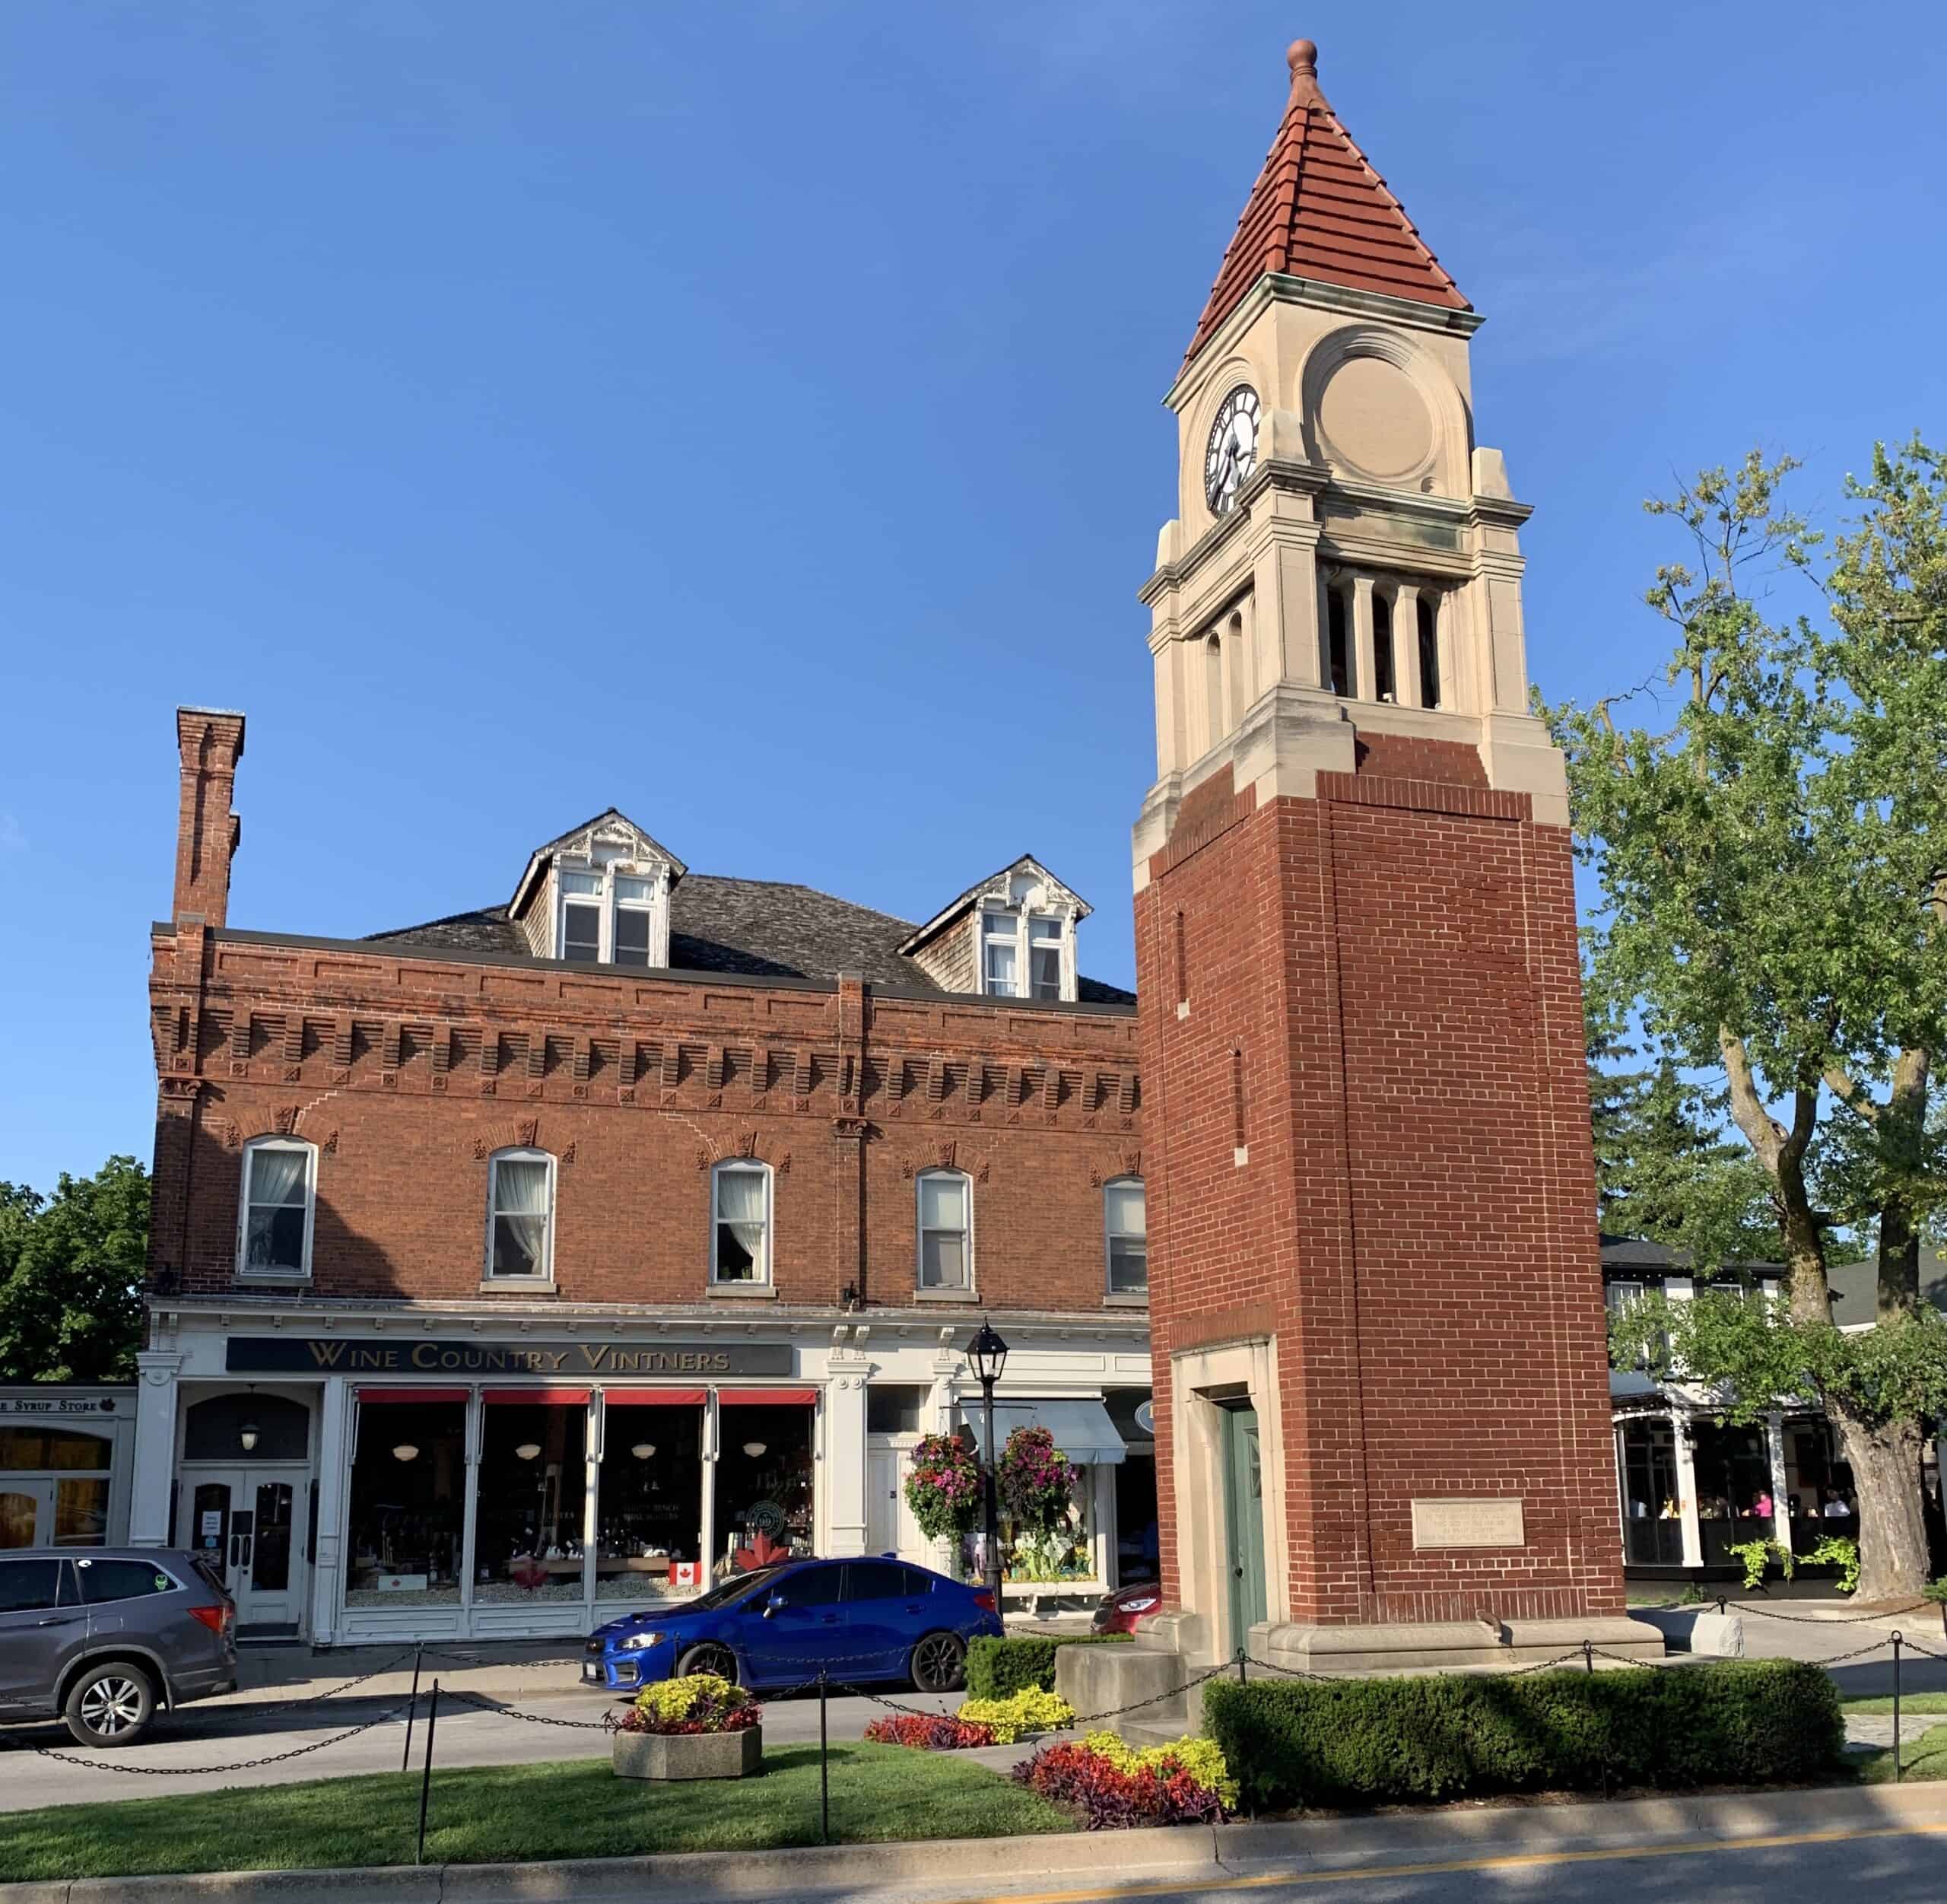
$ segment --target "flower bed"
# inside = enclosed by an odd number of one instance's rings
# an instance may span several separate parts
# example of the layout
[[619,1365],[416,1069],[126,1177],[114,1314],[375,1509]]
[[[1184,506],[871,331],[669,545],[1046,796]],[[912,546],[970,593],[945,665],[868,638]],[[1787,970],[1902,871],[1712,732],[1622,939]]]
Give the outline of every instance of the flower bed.
[[669,1736],[735,1732],[754,1728],[761,1722],[762,1709],[749,1693],[716,1674],[699,1674],[660,1682],[643,1689],[621,1717],[610,1721],[618,1732]]
[[1076,1715],[1072,1705],[1056,1693],[1029,1686],[1003,1699],[974,1698],[964,1702],[957,1716],[963,1721],[986,1728],[993,1732],[996,1743],[1015,1744],[1024,1734],[1062,1730],[1073,1724]]
[[1052,1693],[1029,1687],[1006,1699],[972,1699],[964,1702],[955,1715],[900,1715],[872,1721],[864,1736],[869,1740],[933,1750],[951,1750],[1017,1743],[1024,1735],[1061,1729],[1073,1723],[1075,1715],[1068,1702]]
[[1169,1745],[1136,1750],[1111,1733],[1097,1732],[1079,1743],[1047,1745],[1012,1772],[1014,1780],[1043,1798],[1077,1807],[1090,1830],[1219,1821],[1236,1808],[1237,1792],[1220,1750],[1209,1739],[1186,1737]]
[[863,1735],[867,1741],[937,1751],[965,1750],[993,1745],[997,1742],[992,1730],[986,1725],[967,1722],[952,1715],[927,1715],[897,1714],[872,1721]]

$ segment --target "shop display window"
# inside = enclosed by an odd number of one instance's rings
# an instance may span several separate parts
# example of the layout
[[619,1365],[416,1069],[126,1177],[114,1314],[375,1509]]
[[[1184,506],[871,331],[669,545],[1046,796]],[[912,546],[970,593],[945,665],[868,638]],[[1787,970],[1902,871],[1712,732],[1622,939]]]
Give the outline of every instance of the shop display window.
[[475,1604],[580,1600],[583,1594],[587,1403],[585,1394],[570,1400],[501,1403],[489,1391],[483,1410],[475,1553]]
[[715,1579],[773,1559],[812,1553],[814,1520],[813,1457],[815,1409],[808,1404],[732,1404],[727,1391],[719,1394],[719,1458],[715,1465]]
[[0,1429],[0,1548],[41,1545],[100,1546],[106,1541],[112,1441],[100,1435],[63,1428],[11,1426]]
[[604,1457],[599,1474],[596,1594],[598,1600],[643,1602],[645,1599],[687,1598],[702,1590],[701,1531],[703,1496],[700,1406],[631,1405],[619,1402],[611,1392],[606,1403]]
[[466,1480],[464,1399],[404,1403],[360,1402],[349,1510],[350,1566],[346,1604],[351,1608],[459,1604]]

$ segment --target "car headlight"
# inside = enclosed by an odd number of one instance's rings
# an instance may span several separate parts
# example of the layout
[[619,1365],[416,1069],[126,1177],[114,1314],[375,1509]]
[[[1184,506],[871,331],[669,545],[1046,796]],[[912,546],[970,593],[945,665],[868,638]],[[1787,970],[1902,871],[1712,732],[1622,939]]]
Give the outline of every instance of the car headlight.
[[653,1646],[663,1640],[667,1636],[659,1631],[650,1630],[634,1634],[624,1639],[621,1644],[622,1650],[638,1650]]

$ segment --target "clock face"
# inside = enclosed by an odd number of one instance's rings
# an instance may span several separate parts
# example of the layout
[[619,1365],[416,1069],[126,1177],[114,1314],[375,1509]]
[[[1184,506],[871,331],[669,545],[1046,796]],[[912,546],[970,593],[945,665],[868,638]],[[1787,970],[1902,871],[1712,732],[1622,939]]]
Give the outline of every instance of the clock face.
[[1256,467],[1259,411],[1259,399],[1248,386],[1238,386],[1224,399],[1213,423],[1206,453],[1205,487],[1207,503],[1214,513],[1222,516],[1233,507],[1239,488]]

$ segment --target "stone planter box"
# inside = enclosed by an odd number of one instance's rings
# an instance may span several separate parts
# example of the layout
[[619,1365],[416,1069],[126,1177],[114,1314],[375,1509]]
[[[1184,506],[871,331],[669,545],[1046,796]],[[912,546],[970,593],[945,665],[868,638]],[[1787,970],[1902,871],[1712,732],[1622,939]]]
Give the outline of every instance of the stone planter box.
[[714,1734],[669,1734],[618,1733],[612,1740],[613,1769],[618,1777],[661,1781],[739,1778],[758,1773],[762,1765],[762,1728],[761,1724],[738,1731]]

